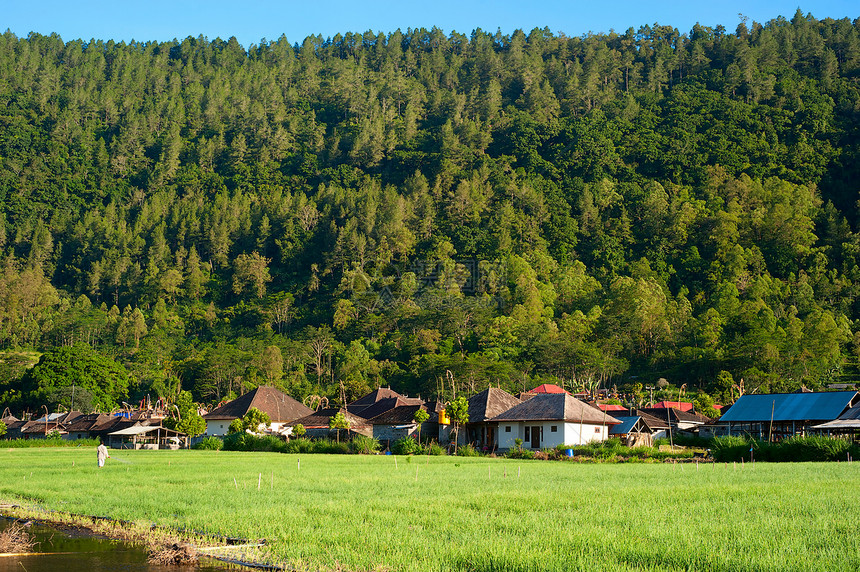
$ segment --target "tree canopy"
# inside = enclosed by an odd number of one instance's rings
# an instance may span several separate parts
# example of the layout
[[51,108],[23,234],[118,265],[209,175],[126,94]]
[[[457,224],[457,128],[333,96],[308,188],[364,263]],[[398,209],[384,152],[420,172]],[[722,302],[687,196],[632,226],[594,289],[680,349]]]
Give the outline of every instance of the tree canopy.
[[342,404],[379,385],[446,401],[458,392],[498,386],[515,392],[545,381],[587,391],[616,385],[624,393],[662,377],[728,400],[742,379],[748,391],[787,391],[857,380],[860,355],[860,214],[856,198],[860,176],[860,22],[816,17],[799,11],[790,18],[684,31],[663,24],[573,38],[544,29],[446,34],[437,28],[265,41],[244,48],[235,41],[201,37],[165,42],[66,41],[56,35],[0,36],[0,352],[44,351],[43,363],[0,381],[5,405],[67,404],[66,389],[86,390],[98,409],[149,396],[176,398],[175,378],[195,400],[217,403],[265,382],[301,399],[314,395]]

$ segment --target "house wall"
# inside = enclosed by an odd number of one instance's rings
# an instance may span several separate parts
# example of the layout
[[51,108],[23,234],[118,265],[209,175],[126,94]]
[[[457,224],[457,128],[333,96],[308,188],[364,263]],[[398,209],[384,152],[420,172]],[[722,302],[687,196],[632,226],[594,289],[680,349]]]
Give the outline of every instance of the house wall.
[[590,442],[599,441],[604,441],[609,438],[609,425],[584,423],[580,425],[579,423],[565,423],[565,428],[564,441],[555,444],[582,445]]
[[402,438],[410,436],[414,434],[417,438],[417,425],[412,425],[407,427],[388,425],[373,425],[373,437],[382,443],[387,443],[396,441]]
[[205,436],[217,436],[222,437],[227,435],[231,421],[232,420],[211,420],[213,421],[206,420],[206,429]]
[[[608,438],[609,426],[582,423],[580,436],[580,423],[567,423],[559,421],[513,422],[501,421],[498,428],[498,441],[500,450],[514,448],[516,439],[523,439],[523,448],[535,448],[532,436],[535,427],[541,427],[543,431],[537,449],[552,448],[561,445],[579,445],[594,441],[603,441]],[[530,428],[528,441],[526,437],[526,427]]]

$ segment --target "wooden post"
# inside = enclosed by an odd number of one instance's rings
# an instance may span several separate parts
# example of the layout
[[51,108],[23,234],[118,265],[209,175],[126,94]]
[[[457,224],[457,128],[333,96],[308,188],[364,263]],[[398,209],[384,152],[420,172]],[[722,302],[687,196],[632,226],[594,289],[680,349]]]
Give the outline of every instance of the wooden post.
[[773,424],[775,405],[775,400],[772,400],[772,409],[770,423],[768,441],[769,443],[772,442],[772,434]]

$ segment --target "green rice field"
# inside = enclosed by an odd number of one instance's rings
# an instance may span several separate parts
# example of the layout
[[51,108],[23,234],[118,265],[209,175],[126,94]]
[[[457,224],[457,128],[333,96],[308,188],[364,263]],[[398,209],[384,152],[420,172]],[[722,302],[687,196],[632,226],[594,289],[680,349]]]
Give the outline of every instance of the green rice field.
[[853,463],[758,464],[753,465],[591,464],[480,458],[307,455],[197,451],[113,451],[105,469],[96,469],[95,449],[0,449],[0,501],[83,515],[94,515],[251,539],[267,539],[270,555],[291,568],[314,570],[471,571],[626,570],[777,571],[860,570],[860,508],[853,495],[860,485],[860,465]]

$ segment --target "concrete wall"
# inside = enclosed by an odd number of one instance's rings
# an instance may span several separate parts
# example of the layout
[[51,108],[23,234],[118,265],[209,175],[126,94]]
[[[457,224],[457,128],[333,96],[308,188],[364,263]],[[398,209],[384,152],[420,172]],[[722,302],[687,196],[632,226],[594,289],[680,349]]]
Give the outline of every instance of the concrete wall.
[[222,437],[227,435],[231,421],[232,420],[211,420],[213,421],[206,420],[206,429],[205,436],[215,436]]
[[[498,428],[498,436],[499,448],[505,450],[515,447],[515,439],[522,439],[524,448],[542,449],[555,447],[559,445],[579,445],[594,441],[605,441],[608,437],[609,426],[589,424],[567,423],[560,421],[509,422],[501,421]],[[539,442],[535,443],[534,436],[536,432],[540,435]],[[528,440],[526,438],[526,426],[529,430]],[[540,428],[535,432],[535,427]]]

